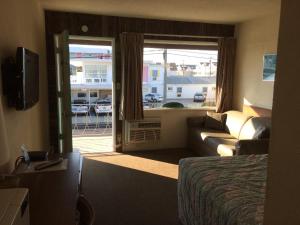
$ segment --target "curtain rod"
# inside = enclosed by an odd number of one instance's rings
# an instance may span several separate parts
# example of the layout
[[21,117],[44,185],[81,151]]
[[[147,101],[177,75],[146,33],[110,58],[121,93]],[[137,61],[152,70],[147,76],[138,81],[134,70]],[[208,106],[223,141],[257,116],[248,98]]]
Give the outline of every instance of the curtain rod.
[[184,45],[201,46],[218,46],[218,44],[217,42],[209,41],[193,40],[195,41],[179,40],[166,40],[144,39],[144,42],[147,44],[155,44],[162,45],[166,44],[173,45]]
[[145,36],[155,36],[170,37],[186,38],[198,38],[213,39],[217,39],[220,37],[209,36],[205,36],[189,35],[185,35],[169,34],[164,34],[148,33],[144,33]]
[[[145,36],[151,36],[166,37],[170,37],[185,38],[189,38],[202,39],[200,38],[205,39],[218,39],[221,37],[213,36],[202,36],[192,35],[188,35],[172,34],[165,34],[149,33],[144,33]],[[131,32],[121,32],[125,34],[127,33],[131,33]],[[132,32],[132,34],[133,33],[135,32]]]

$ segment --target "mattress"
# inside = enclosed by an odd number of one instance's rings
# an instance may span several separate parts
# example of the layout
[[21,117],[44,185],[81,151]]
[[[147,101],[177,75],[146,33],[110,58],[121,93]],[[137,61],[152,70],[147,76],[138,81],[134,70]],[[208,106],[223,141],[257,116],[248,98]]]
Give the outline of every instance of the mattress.
[[179,161],[178,195],[179,217],[183,225],[263,225],[263,220],[266,182],[267,155],[241,155],[243,156],[223,157],[204,157],[186,158]]

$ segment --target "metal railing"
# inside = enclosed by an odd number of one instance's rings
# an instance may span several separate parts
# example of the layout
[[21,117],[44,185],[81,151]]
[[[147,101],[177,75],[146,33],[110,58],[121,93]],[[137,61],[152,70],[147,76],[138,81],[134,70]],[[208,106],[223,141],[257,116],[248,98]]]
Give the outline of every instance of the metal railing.
[[97,106],[99,106],[99,104],[72,104],[72,130],[73,136],[95,136],[108,135],[112,135],[112,113],[110,112],[96,113],[95,108]]

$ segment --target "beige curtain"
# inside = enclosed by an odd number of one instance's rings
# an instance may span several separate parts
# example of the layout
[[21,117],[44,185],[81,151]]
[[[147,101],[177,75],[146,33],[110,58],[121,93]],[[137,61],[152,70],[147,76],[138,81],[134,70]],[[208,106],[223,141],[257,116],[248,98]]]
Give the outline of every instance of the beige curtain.
[[236,42],[236,38],[220,38],[218,45],[219,46],[218,57],[217,77],[216,86],[216,112],[224,112],[232,109],[233,91],[233,84],[234,68],[235,60]]
[[120,36],[121,51],[122,79],[122,87],[121,110],[120,114],[122,119],[127,120],[139,120],[144,118],[143,110],[142,91],[143,65],[143,49],[144,39],[143,34],[133,33],[122,33]]

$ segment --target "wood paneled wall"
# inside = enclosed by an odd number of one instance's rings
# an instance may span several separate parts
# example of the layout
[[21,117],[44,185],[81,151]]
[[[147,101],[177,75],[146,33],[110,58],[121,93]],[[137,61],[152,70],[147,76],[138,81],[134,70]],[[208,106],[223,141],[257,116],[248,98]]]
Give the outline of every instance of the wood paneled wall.
[[[46,33],[47,55],[48,86],[49,84],[48,92],[49,100],[50,144],[57,150],[57,110],[56,89],[55,66],[54,51],[53,34],[60,33],[64,30],[68,30],[70,35],[78,35],[94,37],[105,37],[114,38],[115,42],[115,83],[121,83],[121,67],[120,50],[119,35],[123,32],[135,32],[153,35],[180,36],[180,39],[189,39],[193,37],[217,38],[222,37],[230,37],[234,36],[234,25],[215,24],[194,22],[172,21],[152,19],[132,18],[111,16],[95,15],[78,13],[50,11],[45,11]],[[114,90],[116,110],[116,132],[118,135],[122,135],[122,121],[118,120],[119,116],[119,110],[121,90]],[[88,26],[88,32],[82,32],[81,28],[82,24]],[[123,151],[120,147],[116,151]]]

